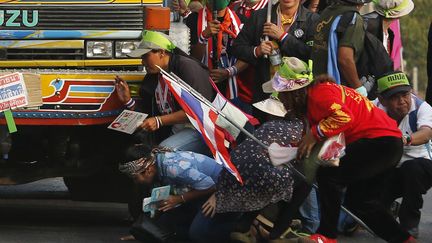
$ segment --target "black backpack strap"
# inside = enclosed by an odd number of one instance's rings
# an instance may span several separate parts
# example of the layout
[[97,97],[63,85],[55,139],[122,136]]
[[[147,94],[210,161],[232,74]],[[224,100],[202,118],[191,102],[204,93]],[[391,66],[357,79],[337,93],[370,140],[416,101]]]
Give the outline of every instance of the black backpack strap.
[[343,13],[341,17],[337,28],[336,29],[337,34],[338,32],[338,36],[339,40],[341,38],[343,34],[351,23],[354,16],[357,12],[355,11],[351,11]]

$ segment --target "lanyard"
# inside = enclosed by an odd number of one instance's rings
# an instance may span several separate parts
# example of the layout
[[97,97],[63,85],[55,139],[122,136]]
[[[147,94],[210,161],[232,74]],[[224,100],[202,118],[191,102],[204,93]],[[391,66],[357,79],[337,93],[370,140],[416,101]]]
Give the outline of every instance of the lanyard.
[[173,112],[172,97],[169,91],[169,88],[161,78],[159,78],[157,87],[156,88],[155,92],[156,100],[159,110],[162,114],[169,114]]

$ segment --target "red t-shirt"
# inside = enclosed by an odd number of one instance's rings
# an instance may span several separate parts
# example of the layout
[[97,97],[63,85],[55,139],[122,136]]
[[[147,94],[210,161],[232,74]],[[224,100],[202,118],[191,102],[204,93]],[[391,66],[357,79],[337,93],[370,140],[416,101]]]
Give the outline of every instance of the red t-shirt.
[[378,108],[369,100],[350,88],[332,83],[328,82],[311,86],[308,90],[308,111],[307,116],[311,126],[313,135],[320,140],[320,134],[326,137],[330,137],[338,134],[344,132],[347,145],[361,138],[374,138],[386,136],[401,137],[402,135],[395,121],[389,117],[384,111]]

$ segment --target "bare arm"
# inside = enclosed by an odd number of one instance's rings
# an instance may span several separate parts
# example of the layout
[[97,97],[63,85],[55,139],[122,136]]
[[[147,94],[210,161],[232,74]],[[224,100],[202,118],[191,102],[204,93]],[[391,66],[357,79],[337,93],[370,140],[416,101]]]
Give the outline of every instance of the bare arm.
[[179,110],[179,111],[169,114],[161,116],[160,117],[162,121],[163,125],[171,125],[180,124],[188,122],[188,119],[185,112],[183,110]]
[[[186,123],[188,119],[185,112],[183,110],[179,110],[179,111],[169,114],[158,117],[161,119],[163,125],[170,125]],[[152,132],[157,130],[159,129],[157,119],[156,117],[150,117],[146,119],[145,119],[141,125],[140,124],[140,128],[146,131]]]
[[415,146],[424,144],[428,142],[428,141],[432,139],[432,130],[431,128],[426,126],[422,126],[418,131],[412,134],[411,133],[412,142],[411,140],[411,145],[415,145]]
[[237,60],[235,64],[235,66],[238,70],[238,73],[240,73],[246,69],[249,65],[249,64],[244,61],[240,60]]
[[348,86],[355,89],[361,87],[362,85],[359,79],[356,67],[356,65],[354,57],[354,49],[353,49],[349,47],[341,46],[338,50],[338,62],[340,69],[341,73],[346,81]]
[[216,190],[214,186],[204,190],[196,190],[194,189],[181,195],[170,195],[168,199],[163,201],[159,210],[163,211],[167,211],[172,209],[178,205],[179,204],[183,203],[208,196],[215,192]]

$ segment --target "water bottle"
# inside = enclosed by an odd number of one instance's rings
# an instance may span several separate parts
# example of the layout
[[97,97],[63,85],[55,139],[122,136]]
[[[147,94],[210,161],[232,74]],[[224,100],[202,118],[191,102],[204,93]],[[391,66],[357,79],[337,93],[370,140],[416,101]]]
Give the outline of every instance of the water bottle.
[[274,48],[272,51],[272,52],[269,57],[270,62],[272,65],[273,66],[277,66],[281,64],[282,63],[282,59],[281,54],[279,48]]

